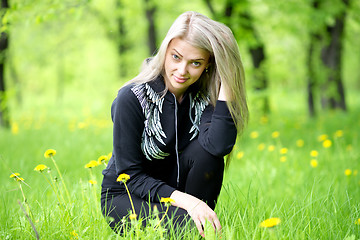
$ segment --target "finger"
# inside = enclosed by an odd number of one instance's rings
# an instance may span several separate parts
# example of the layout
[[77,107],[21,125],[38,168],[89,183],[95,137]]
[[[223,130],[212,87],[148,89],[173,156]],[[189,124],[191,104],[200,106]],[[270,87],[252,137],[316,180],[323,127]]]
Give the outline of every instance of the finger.
[[196,219],[198,220],[194,220],[196,226],[200,234],[200,235],[204,237],[204,235],[202,225],[200,221],[201,220]]
[[221,226],[220,222],[218,218],[215,218],[213,222],[214,226],[214,228],[216,231],[220,231],[222,227]]

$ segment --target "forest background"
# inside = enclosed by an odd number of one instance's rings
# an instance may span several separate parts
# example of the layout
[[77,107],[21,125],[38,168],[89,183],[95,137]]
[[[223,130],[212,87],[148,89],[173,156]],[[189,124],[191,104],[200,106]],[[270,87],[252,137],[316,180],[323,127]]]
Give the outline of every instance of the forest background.
[[[257,176],[263,175],[265,182],[267,174],[274,180],[274,172],[267,173],[266,167],[256,170],[257,161],[263,157],[255,154],[243,158],[246,153],[275,148],[282,150],[286,142],[300,140],[310,136],[316,138],[324,133],[330,135],[341,130],[348,134],[342,146],[341,160],[346,161],[356,176],[359,165],[359,151],[348,153],[348,149],[356,149],[360,124],[360,95],[360,56],[360,2],[355,0],[253,0],[219,0],[169,1],[146,0],[77,0],[73,1],[49,0],[1,0],[0,76],[0,178],[4,184],[1,191],[3,208],[10,209],[1,216],[11,216],[14,211],[21,215],[21,210],[11,202],[13,184],[7,175],[21,170],[29,175],[47,148],[53,148],[62,153],[63,162],[59,163],[65,170],[65,179],[69,179],[82,170],[85,163],[112,150],[112,125],[110,117],[110,107],[119,87],[138,73],[144,59],[152,55],[156,50],[174,19],[184,11],[193,10],[225,23],[232,29],[238,42],[245,68],[250,114],[249,128],[245,131],[236,151],[237,158],[228,176],[242,168],[244,172],[258,171]],[[275,136],[278,129],[283,137],[282,143],[264,145],[262,135]],[[17,229],[9,231],[10,222],[1,229],[3,236],[12,236]],[[308,146],[302,155],[307,155],[316,146]],[[249,176],[242,185],[245,190],[251,181]],[[35,185],[40,182],[33,177],[28,185]],[[352,215],[354,221],[360,217],[357,212]],[[334,175],[330,182],[338,180],[338,176]],[[101,175],[99,171],[96,178],[101,182]],[[346,168],[341,165],[341,176]],[[358,178],[354,188],[359,189]],[[38,196],[28,189],[29,195]],[[78,174],[82,178],[86,178],[87,174]],[[282,189],[278,181],[277,189]],[[295,136],[300,132],[302,137]]]

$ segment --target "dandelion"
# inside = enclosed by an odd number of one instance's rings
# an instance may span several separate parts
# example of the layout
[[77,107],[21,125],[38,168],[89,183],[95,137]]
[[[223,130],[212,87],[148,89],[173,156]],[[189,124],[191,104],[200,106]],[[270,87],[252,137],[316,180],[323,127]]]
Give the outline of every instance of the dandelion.
[[358,218],[355,222],[356,225],[360,225],[360,218]]
[[281,154],[286,154],[288,151],[288,149],[286,148],[281,148],[280,151]]
[[328,139],[328,135],[327,134],[323,134],[318,136],[318,141],[320,142],[324,141]]
[[299,147],[303,147],[304,145],[304,140],[300,139],[299,138],[296,142],[296,146]]
[[78,235],[75,230],[74,230],[70,232],[70,235],[76,239],[78,239]]
[[280,135],[281,134],[277,131],[274,131],[272,134],[272,138],[278,138]]
[[98,184],[97,183],[97,181],[95,180],[89,180],[88,182],[92,185]]
[[280,156],[280,161],[282,162],[286,162],[287,161],[287,157],[286,156],[282,156],[281,158]]
[[350,176],[352,174],[352,170],[350,169],[346,169],[344,173],[346,176]]
[[24,178],[20,177],[18,177],[17,176],[16,181],[20,182],[24,182]]
[[56,150],[52,149],[47,149],[49,150],[46,150],[44,154],[45,158],[50,158],[56,155]]
[[268,145],[268,151],[271,152],[275,150],[275,146],[274,145],[270,145],[269,147]]
[[318,165],[318,161],[316,159],[312,159],[310,162],[311,167],[316,168]]
[[106,163],[108,160],[108,156],[107,155],[103,155],[98,158],[98,162],[99,166],[101,164],[106,164]]
[[254,131],[250,133],[250,138],[254,139],[258,138],[259,134],[257,131]]
[[47,167],[47,166],[43,164],[41,164],[37,165],[34,169],[35,171],[42,172],[49,167]]
[[132,208],[134,214],[136,214],[133,203],[130,193],[126,184],[126,182],[130,179],[130,175],[123,173],[119,175],[116,181],[118,182],[122,182],[124,185],[128,194],[129,198]]
[[265,149],[265,145],[266,144],[262,143],[258,145],[258,149],[259,151],[263,151]]
[[318,155],[318,151],[314,150],[313,149],[310,153],[310,156],[313,157],[317,157]]
[[137,216],[134,212],[133,214],[130,214],[129,217],[130,220],[136,220]]
[[240,151],[242,152],[238,152],[236,156],[238,158],[236,159],[240,159],[243,158],[244,154],[244,152]]
[[20,173],[12,173],[10,176],[10,178],[16,178],[21,175],[20,174]]
[[19,132],[19,127],[17,123],[15,122],[14,121],[11,125],[11,132],[13,135],[17,135]]
[[337,130],[334,134],[335,138],[339,138],[343,136],[343,130]]
[[260,223],[260,227],[269,228],[279,225],[281,222],[280,218],[271,218],[267,219]]
[[260,123],[264,124],[268,123],[268,117],[266,116],[262,116],[260,119]]
[[163,198],[163,196],[160,200],[161,203],[164,203],[167,208],[164,214],[161,219],[156,226],[155,229],[157,229],[157,228],[163,220],[167,214],[169,208],[172,204],[173,203],[176,201],[170,198]]
[[332,144],[331,140],[328,139],[323,142],[323,147],[326,148],[330,148]]
[[98,161],[92,160],[83,167],[88,168],[90,169],[95,167],[99,165]]

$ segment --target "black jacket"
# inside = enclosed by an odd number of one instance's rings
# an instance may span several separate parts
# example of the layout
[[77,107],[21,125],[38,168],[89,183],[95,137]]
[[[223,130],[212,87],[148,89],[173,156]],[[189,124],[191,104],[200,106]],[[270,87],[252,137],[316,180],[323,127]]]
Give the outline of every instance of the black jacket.
[[185,94],[181,104],[177,102],[175,97],[169,90],[163,97],[163,91],[165,87],[163,78],[160,76],[154,81],[138,85],[128,85],[120,89],[111,107],[111,114],[113,122],[113,155],[103,173],[104,177],[102,185],[102,193],[108,192],[112,194],[124,193],[125,189],[123,184],[115,181],[121,172],[130,175],[130,179],[127,183],[130,192],[146,200],[150,197],[151,201],[158,201],[159,197],[169,197],[176,188],[178,183],[173,176],[178,174],[179,154],[192,140],[197,138],[203,148],[211,154],[223,157],[231,151],[235,142],[237,133],[234,122],[224,101],[217,101],[215,109],[210,103],[207,98],[196,91],[194,85],[190,86]]

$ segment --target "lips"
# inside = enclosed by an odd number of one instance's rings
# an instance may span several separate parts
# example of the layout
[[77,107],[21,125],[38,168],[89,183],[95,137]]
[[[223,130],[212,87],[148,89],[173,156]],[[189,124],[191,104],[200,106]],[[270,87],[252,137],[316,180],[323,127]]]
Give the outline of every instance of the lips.
[[188,79],[189,78],[182,77],[178,77],[174,75],[173,76],[175,81],[179,83],[183,83],[187,81]]

